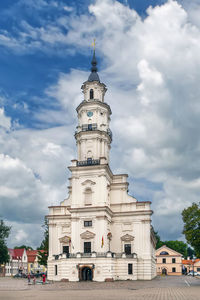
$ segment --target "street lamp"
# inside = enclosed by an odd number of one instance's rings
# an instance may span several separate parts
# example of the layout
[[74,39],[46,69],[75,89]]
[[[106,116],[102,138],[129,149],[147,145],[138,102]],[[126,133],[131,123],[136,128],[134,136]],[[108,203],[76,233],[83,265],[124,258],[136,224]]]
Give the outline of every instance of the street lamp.
[[193,272],[192,276],[194,277],[194,265],[195,259],[193,257],[192,261],[193,267]]

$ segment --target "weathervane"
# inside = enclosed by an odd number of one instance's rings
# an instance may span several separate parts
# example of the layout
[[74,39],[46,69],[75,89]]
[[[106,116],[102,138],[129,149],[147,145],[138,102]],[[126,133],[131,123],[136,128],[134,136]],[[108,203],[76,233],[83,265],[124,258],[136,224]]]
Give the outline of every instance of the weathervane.
[[94,40],[91,45],[93,48],[94,46],[94,50],[95,52],[96,41],[95,37]]

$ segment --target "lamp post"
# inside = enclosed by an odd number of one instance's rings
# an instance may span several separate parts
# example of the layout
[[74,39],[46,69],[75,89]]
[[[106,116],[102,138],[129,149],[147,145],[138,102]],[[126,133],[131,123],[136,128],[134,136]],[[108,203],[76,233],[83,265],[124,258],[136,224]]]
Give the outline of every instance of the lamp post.
[[193,267],[193,272],[192,276],[194,277],[194,263],[195,261],[193,257],[192,261]]

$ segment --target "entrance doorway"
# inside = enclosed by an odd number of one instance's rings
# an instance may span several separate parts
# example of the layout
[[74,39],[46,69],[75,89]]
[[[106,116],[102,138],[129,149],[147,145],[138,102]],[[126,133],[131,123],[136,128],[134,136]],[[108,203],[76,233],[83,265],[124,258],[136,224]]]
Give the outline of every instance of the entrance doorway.
[[162,275],[167,275],[167,270],[168,269],[164,268],[162,270]]
[[92,281],[93,277],[92,279],[93,275],[93,272],[91,268],[86,266],[87,267],[83,267],[80,271],[81,271],[80,274],[81,272],[80,280],[85,281]]

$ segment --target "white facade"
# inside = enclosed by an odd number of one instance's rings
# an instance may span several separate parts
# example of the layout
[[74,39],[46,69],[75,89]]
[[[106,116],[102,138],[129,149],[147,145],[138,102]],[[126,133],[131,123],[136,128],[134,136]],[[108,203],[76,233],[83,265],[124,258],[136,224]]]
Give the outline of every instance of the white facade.
[[124,280],[151,279],[156,276],[155,255],[155,239],[151,227],[151,219],[152,211],[150,207],[150,202],[139,202],[128,194],[128,184],[127,179],[128,175],[124,174],[114,175],[109,166],[109,152],[112,139],[112,134],[109,128],[111,109],[104,101],[106,86],[100,82],[97,72],[95,56],[93,57],[91,73],[88,80],[82,86],[84,99],[77,108],[78,124],[75,135],[77,146],[77,160],[72,160],[72,164],[69,168],[71,175],[69,179],[69,197],[58,206],[49,207],[49,243],[48,276],[49,280],[58,280],[65,279],[70,281],[87,280],[101,281],[108,280]]
[[5,276],[13,276],[19,273],[23,273],[27,274],[27,270],[28,262],[27,256],[26,249],[8,249],[9,251],[9,257],[10,255],[9,261],[5,266]]

